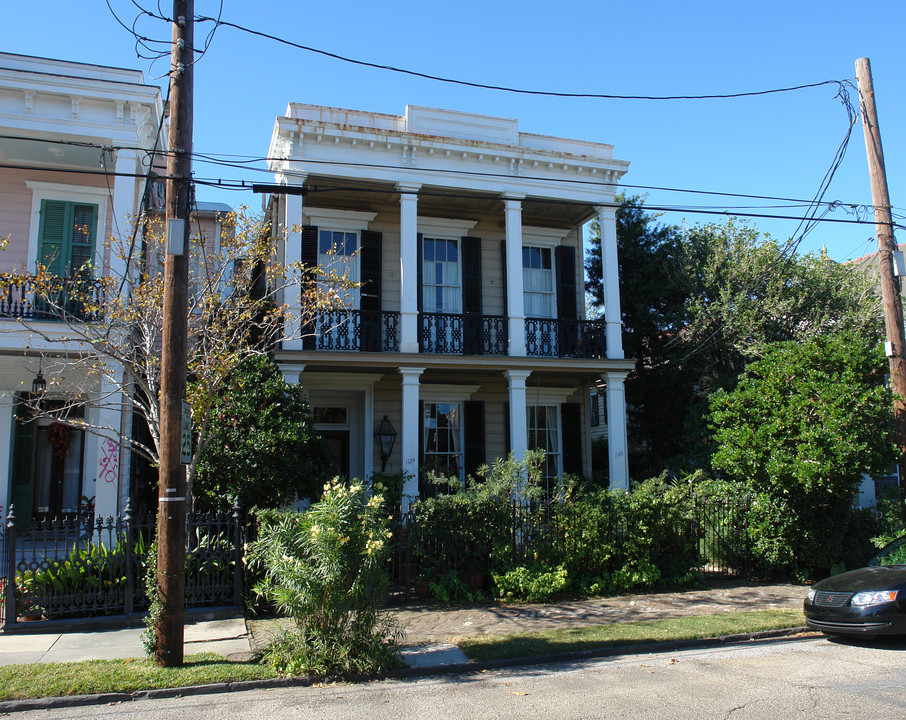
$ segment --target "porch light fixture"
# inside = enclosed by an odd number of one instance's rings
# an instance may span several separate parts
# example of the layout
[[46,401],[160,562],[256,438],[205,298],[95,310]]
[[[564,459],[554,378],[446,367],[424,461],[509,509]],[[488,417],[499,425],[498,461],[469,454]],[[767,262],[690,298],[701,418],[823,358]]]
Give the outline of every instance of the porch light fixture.
[[40,399],[44,394],[46,390],[47,384],[46,380],[43,377],[41,365],[39,361],[39,371],[32,383],[32,395]]
[[385,471],[387,462],[392,452],[398,433],[394,428],[386,415],[385,415],[374,434],[374,436],[378,443],[380,448],[380,454],[382,463],[381,472]]

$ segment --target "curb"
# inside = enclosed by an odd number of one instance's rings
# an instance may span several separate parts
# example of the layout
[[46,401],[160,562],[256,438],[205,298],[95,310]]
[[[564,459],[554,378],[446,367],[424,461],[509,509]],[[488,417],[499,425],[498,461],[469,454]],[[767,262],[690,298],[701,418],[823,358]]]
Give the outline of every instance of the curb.
[[[453,674],[480,672],[486,670],[584,660],[611,656],[671,652],[699,648],[711,648],[746,642],[781,639],[801,635],[801,639],[813,639],[819,635],[805,626],[786,629],[729,635],[711,638],[607,647],[595,649],[480,662],[461,663],[424,668],[406,668],[390,672],[377,678],[356,677],[353,681],[362,682],[375,679],[424,677]],[[0,701],[0,714],[43,709],[53,709],[156,699],[161,699],[290,687],[308,687],[321,679],[312,677],[290,677],[168,688],[140,690],[129,693],[106,693],[6,701]]]

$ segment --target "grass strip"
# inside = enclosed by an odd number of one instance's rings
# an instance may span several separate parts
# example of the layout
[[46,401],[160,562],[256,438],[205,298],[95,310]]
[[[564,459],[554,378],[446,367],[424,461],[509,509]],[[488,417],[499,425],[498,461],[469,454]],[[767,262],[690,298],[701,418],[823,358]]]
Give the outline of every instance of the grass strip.
[[803,612],[793,609],[769,609],[751,611],[729,612],[664,619],[579,627],[518,634],[477,636],[459,639],[455,642],[470,660],[484,661],[595,649],[602,647],[698,639],[795,627],[804,625]]
[[0,666],[0,700],[10,700],[116,692],[129,693],[137,690],[163,688],[176,688],[197,685],[279,677],[269,666],[253,663],[230,663],[212,652],[185,656],[183,667],[161,668],[148,659],[95,660],[67,663],[41,663]]

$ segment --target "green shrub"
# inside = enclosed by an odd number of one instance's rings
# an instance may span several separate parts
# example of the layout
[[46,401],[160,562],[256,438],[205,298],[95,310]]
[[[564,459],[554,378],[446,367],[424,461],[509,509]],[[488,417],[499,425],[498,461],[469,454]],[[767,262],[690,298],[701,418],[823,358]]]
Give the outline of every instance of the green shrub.
[[389,544],[388,520],[379,495],[369,497],[361,483],[345,484],[335,481],[325,487],[321,500],[303,513],[269,511],[259,513],[259,537],[249,548],[249,559],[260,567],[264,577],[254,590],[269,600],[275,608],[293,619],[297,629],[283,636],[265,654],[266,660],[280,673],[326,675],[379,672],[394,666],[397,662],[392,648],[399,634],[386,616],[377,609],[384,598],[387,584],[385,565]]
[[438,578],[436,582],[428,582],[432,597],[436,602],[447,605],[451,604],[474,603],[487,599],[480,590],[472,590],[461,578],[459,573],[451,570]]
[[567,569],[562,565],[552,568],[548,566],[539,564],[531,567],[519,566],[500,574],[492,572],[492,577],[498,591],[498,595],[502,600],[511,601],[521,600],[529,602],[542,602],[562,593],[568,588]]

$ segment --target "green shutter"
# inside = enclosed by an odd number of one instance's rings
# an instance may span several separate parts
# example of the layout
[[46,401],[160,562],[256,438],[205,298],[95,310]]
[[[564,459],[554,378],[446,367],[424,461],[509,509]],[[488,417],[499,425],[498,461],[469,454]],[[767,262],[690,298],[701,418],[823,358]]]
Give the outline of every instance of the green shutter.
[[97,234],[98,209],[96,205],[75,203],[53,200],[42,200],[39,239],[38,262],[45,267],[50,274],[60,277],[70,276],[82,270],[88,271],[93,261]]
[[97,212],[97,205],[74,204],[73,209],[73,219],[71,243],[69,275],[90,274],[96,242]]
[[51,274],[57,276],[63,276],[68,257],[65,232],[71,204],[62,201],[42,200],[41,205],[41,218],[38,261]]

